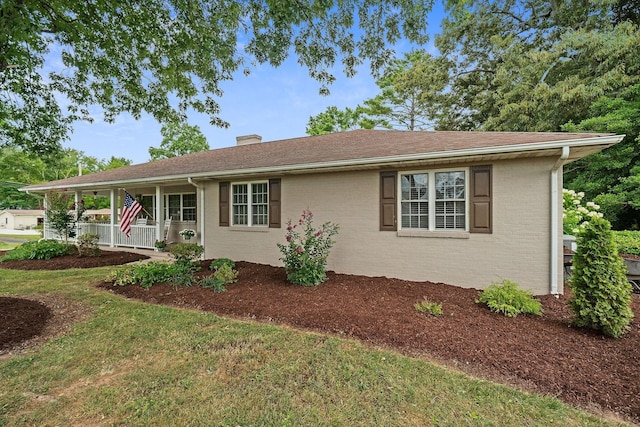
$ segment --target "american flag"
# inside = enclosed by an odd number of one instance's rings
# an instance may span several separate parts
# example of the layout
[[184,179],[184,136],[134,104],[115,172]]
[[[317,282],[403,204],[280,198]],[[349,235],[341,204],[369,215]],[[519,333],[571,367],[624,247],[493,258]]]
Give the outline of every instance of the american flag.
[[120,227],[121,231],[126,234],[127,237],[129,237],[131,233],[131,225],[136,216],[139,214],[142,209],[142,205],[139,204],[129,193],[125,191],[125,197],[124,206],[121,218]]

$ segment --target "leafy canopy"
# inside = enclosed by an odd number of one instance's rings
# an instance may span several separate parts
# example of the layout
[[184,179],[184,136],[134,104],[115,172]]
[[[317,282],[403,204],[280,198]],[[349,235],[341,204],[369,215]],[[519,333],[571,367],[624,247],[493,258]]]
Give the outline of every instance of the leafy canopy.
[[189,1],[144,0],[133,2],[116,2],[108,0],[85,2],[18,0],[3,0],[0,4],[0,146],[14,145],[39,154],[54,152],[60,148],[60,142],[68,137],[73,122],[78,119],[91,120],[89,106],[100,106],[107,122],[113,122],[120,113],[129,111],[136,119],[146,112],[162,123],[184,120],[188,111],[206,113],[213,125],[226,127],[217,100],[222,96],[221,83],[232,79],[235,72],[241,69],[248,73],[251,66],[264,63],[279,66],[291,52],[319,83],[321,93],[326,93],[335,76],[329,71],[339,62],[347,76],[353,76],[357,67],[367,61],[374,72],[393,59],[393,50],[388,46],[403,38],[420,43],[427,41],[425,16],[432,6],[433,0],[381,2],[377,0],[325,1],[310,0],[282,1],[267,0]]
[[197,125],[193,126],[183,123],[177,123],[173,122],[164,125],[161,129],[161,135],[164,136],[159,148],[150,147],[149,152],[151,161],[180,156],[192,153],[209,150],[210,146],[207,142],[206,138]]

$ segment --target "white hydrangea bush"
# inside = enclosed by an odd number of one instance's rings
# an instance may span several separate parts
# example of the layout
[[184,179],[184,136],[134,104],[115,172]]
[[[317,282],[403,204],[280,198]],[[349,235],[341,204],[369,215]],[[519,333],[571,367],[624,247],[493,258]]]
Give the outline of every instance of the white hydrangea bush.
[[573,190],[563,189],[563,230],[565,234],[577,236],[586,226],[589,222],[591,218],[598,217],[602,218],[603,214],[599,212],[600,206],[592,201],[587,201],[583,206],[584,192],[576,192]]

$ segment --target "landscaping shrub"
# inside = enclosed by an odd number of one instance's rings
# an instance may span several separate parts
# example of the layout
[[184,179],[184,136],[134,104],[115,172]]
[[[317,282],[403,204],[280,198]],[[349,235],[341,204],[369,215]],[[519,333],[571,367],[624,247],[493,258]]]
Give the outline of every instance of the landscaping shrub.
[[98,246],[99,235],[94,233],[87,233],[80,235],[77,239],[76,244],[79,256],[96,256],[100,254],[100,250]]
[[[293,225],[290,219],[287,224],[286,244],[276,244],[284,256],[279,259],[283,261],[288,280],[292,283],[308,286],[316,286],[326,280],[326,264],[330,249],[335,242],[332,237],[338,233],[339,225],[328,222],[324,223],[318,231],[313,226],[313,213],[309,210],[304,210],[297,224]],[[298,232],[297,226],[302,227],[302,233]]]
[[429,301],[426,297],[422,301],[415,304],[414,306],[417,311],[424,313],[428,313],[435,316],[439,316],[443,314],[442,304]]
[[223,282],[214,278],[213,276],[207,276],[200,280],[199,284],[202,288],[209,289],[213,289],[215,293],[221,293],[226,291],[226,287],[225,287]]
[[613,231],[613,238],[619,253],[640,256],[640,231]]
[[219,258],[211,262],[209,268],[212,272],[213,271],[217,270],[224,265],[227,265],[233,269],[234,267],[235,269],[235,262],[232,260],[228,258]]
[[597,217],[602,218],[603,214],[599,212],[600,206],[593,202],[586,202],[584,206],[582,204],[584,196],[584,192],[576,192],[573,190],[563,189],[563,230],[564,234],[573,235],[577,235],[586,225],[592,218]]
[[20,245],[5,254],[0,260],[0,261],[21,260],[32,260],[36,259],[40,260],[49,259],[70,254],[74,252],[74,246],[54,240],[41,240],[37,241],[27,242]]
[[632,288],[626,277],[626,268],[623,261],[619,256],[613,237],[609,222],[600,218],[595,218],[578,234],[578,247],[573,259],[573,274],[569,282],[573,295],[568,302],[575,315],[573,323],[578,326],[592,328],[612,337],[620,337],[628,328],[633,317],[633,313],[630,306]]
[[[204,252],[204,247],[195,243],[181,243],[172,246],[170,249],[170,254],[175,260],[174,264],[178,270],[178,275],[190,275],[200,270],[199,259]],[[176,281],[180,282],[179,277]]]
[[199,284],[204,288],[213,288],[215,292],[222,292],[226,291],[225,285],[237,282],[238,272],[234,268],[235,264],[232,260],[225,258],[220,258],[210,265],[210,269],[214,270],[213,274],[201,280]]
[[153,261],[145,264],[134,264],[125,266],[112,271],[107,280],[115,284],[121,286],[139,283],[142,287],[147,288],[151,287],[154,283],[168,282],[172,280],[176,273],[176,269],[174,265],[169,263]]
[[76,236],[76,223],[80,220],[85,209],[82,199],[77,205],[73,201],[73,195],[64,191],[57,191],[53,190],[46,193],[46,197],[48,204],[45,214],[48,225],[57,232],[60,237],[64,237],[66,243],[68,243],[68,239]]
[[519,289],[517,283],[506,279],[499,283],[495,283],[485,289],[476,303],[485,303],[492,311],[501,313],[508,317],[514,317],[522,313],[538,315],[542,314],[541,303],[533,297],[530,291]]

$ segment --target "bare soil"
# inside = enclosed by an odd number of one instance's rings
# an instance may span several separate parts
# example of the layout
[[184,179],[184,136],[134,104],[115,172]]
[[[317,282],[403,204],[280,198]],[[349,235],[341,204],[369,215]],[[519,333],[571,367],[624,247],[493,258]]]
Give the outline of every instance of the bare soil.
[[[167,284],[156,284],[148,290],[136,285],[116,286],[109,283],[96,283],[97,287],[118,294],[152,303],[201,310],[235,318],[290,325],[297,328],[356,338],[368,344],[396,350],[407,355],[427,358],[481,377],[511,385],[527,390],[555,396],[573,405],[611,417],[619,417],[640,423],[640,321],[634,320],[628,333],[618,340],[570,326],[571,314],[565,295],[558,298],[551,296],[539,297],[544,309],[543,316],[522,315],[515,318],[508,318],[490,311],[485,306],[475,303],[481,292],[440,283],[406,281],[381,277],[369,277],[329,273],[327,282],[311,288],[288,284],[282,268],[238,261],[239,279],[222,294],[198,287],[175,288]],[[1,330],[41,311],[38,318],[46,324],[52,322],[45,309],[33,307],[33,302],[13,298],[3,302],[0,324]],[[441,304],[445,315],[435,316],[415,311],[414,304],[424,299]],[[31,336],[41,334],[37,320],[32,326],[24,326]],[[632,309],[636,313],[640,313],[640,295],[633,295]],[[201,274],[208,274],[209,261],[203,261]],[[76,259],[67,266],[77,268],[82,259]]]

